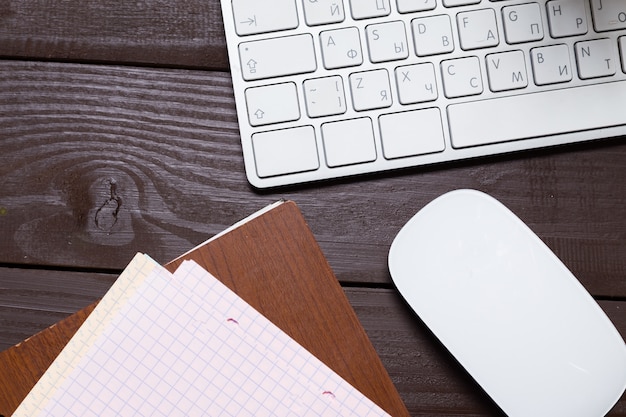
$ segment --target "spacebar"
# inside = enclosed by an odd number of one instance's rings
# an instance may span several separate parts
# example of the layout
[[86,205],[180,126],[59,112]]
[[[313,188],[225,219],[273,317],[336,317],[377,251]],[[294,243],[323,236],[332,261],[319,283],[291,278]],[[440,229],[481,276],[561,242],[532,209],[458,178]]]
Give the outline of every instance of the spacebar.
[[590,130],[615,126],[626,125],[626,112],[623,107],[626,102],[626,81],[594,85],[471,102],[450,105],[447,109],[453,148],[462,148],[480,145]]

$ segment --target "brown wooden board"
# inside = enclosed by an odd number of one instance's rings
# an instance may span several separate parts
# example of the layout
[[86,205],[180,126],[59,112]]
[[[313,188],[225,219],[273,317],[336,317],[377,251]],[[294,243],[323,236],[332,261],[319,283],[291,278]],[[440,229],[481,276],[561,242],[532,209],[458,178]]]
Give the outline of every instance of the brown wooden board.
[[52,2],[44,4],[35,0],[0,0],[0,57],[5,56],[52,60],[127,63],[157,66],[180,67],[196,67],[226,70],[228,66],[228,61],[219,0],[188,0],[162,1],[144,0],[129,2],[120,2],[112,0],[99,0]]
[[[408,412],[342,289],[320,250],[295,203],[287,202],[200,247],[166,266],[169,270],[174,271],[183,259],[193,259],[220,279],[234,291],[359,390],[394,416],[408,416]],[[92,305],[18,345],[0,354],[0,404],[6,405],[2,413],[12,413],[87,316],[92,311]]]
[[257,193],[246,182],[229,74],[216,72],[14,61],[0,61],[0,264],[116,269],[123,269],[135,252],[145,250],[163,264],[260,207],[284,197],[297,202],[340,282],[391,284],[387,268],[388,248],[394,236],[416,211],[441,194],[456,188],[475,188],[496,197],[526,222],[556,253],[595,297],[626,297],[626,185],[626,142],[614,140],[442,165],[347,180]]

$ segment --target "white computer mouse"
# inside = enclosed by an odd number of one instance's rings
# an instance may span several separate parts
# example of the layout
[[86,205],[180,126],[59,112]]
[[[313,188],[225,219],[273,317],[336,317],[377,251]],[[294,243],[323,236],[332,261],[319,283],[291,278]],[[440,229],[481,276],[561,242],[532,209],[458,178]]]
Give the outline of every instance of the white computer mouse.
[[626,386],[626,345],[617,330],[596,302],[573,275],[545,244],[514,214],[494,198],[474,190],[458,190],[447,193],[428,204],[406,223],[392,243],[389,255],[389,268],[394,283],[407,302],[435,335],[508,416],[539,417],[584,417],[605,416],[620,398]]

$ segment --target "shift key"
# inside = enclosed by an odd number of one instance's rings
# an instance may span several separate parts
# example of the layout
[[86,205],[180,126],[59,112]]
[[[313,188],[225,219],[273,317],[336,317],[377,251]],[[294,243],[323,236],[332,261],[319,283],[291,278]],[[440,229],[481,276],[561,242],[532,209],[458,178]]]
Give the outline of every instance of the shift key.
[[244,79],[248,81],[313,72],[317,69],[317,64],[314,51],[313,38],[310,34],[297,35],[246,42],[239,44],[239,52],[242,75]]

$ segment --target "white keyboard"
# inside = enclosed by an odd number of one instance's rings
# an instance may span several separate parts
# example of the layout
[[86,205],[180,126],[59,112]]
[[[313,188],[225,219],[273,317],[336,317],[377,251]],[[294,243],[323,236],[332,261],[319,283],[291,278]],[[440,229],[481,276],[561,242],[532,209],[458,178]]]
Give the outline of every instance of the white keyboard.
[[626,0],[221,0],[246,170],[251,185],[264,188],[407,167],[602,138],[626,135]]

